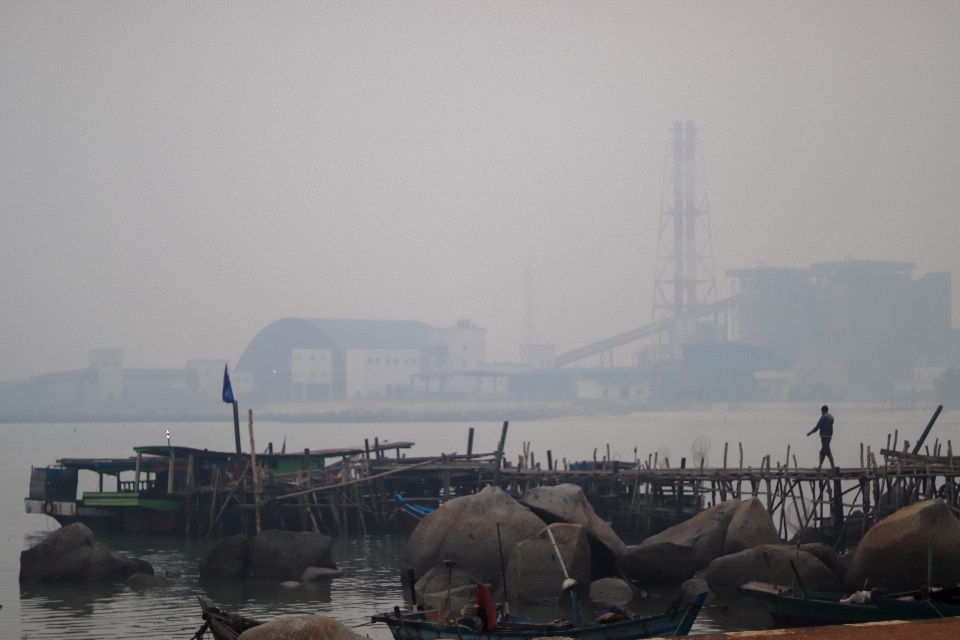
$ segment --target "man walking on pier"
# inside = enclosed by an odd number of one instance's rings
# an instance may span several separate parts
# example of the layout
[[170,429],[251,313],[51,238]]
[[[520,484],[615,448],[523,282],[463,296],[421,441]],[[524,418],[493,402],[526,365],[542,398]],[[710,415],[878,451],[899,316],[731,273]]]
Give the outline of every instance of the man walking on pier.
[[816,426],[806,435],[809,436],[820,430],[821,446],[818,469],[822,468],[825,457],[829,459],[832,468],[836,468],[830,447],[830,443],[833,434],[834,418],[828,411],[828,405],[822,405],[822,415]]

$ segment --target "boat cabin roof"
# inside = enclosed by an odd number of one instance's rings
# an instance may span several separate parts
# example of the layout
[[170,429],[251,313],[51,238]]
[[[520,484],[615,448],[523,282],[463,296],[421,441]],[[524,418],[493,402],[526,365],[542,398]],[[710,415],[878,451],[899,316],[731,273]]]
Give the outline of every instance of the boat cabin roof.
[[[215,451],[186,447],[160,445],[135,447],[134,451],[141,455],[141,471],[154,471],[159,468],[164,470],[168,467],[171,454],[178,461],[185,461],[192,455],[196,463],[203,464],[223,465],[238,455],[233,452]],[[91,471],[112,475],[136,469],[136,457],[124,458],[64,458],[57,461],[59,466]],[[384,442],[366,447],[320,449],[308,451],[311,462],[323,467],[325,459],[358,455],[368,452],[386,451],[398,449],[410,449],[415,443],[403,441],[390,443]],[[257,459],[272,468],[300,467],[306,452],[280,454],[257,454]],[[243,457],[249,457],[248,452],[239,455]]]

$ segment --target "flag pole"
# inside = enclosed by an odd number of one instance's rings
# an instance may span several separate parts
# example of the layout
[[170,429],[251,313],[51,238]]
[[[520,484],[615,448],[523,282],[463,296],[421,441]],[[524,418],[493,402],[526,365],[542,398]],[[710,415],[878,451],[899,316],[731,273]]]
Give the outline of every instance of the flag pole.
[[235,437],[236,452],[239,457],[242,453],[239,420],[238,403],[235,399],[232,403]]
[[[234,398],[231,384],[226,366],[225,365],[222,397],[223,401],[232,404],[234,424],[235,442],[237,458],[236,462],[239,468],[240,461],[242,457],[242,449],[240,435],[238,403]],[[240,514],[241,533],[245,538],[249,536],[249,527],[247,510],[243,507],[246,503],[246,488],[244,479],[241,475],[239,481],[243,486],[239,487],[239,493],[238,497],[241,505]]]

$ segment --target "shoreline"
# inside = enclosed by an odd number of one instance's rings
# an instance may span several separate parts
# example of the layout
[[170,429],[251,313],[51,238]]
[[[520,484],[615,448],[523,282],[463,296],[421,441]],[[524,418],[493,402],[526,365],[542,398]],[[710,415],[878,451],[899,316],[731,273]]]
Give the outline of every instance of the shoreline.
[[[267,404],[252,407],[258,420],[282,423],[400,423],[530,421],[554,418],[621,416],[634,414],[685,413],[704,415],[792,412],[807,410],[820,403],[776,403],[758,402],[666,405],[638,404],[614,401],[507,401],[477,400],[464,401],[409,402],[405,401],[379,402],[335,402]],[[0,424],[118,423],[193,422],[219,422],[231,420],[227,410],[202,410],[148,411],[133,411],[41,412],[25,414],[0,414]],[[900,414],[933,411],[936,403],[921,403],[908,407],[875,402],[840,402],[831,404],[837,412],[854,413]]]
[[912,621],[888,621],[846,625],[783,628],[758,631],[744,631],[693,636],[704,640],[721,639],[778,640],[949,640],[960,637],[960,618],[945,618],[939,619]]

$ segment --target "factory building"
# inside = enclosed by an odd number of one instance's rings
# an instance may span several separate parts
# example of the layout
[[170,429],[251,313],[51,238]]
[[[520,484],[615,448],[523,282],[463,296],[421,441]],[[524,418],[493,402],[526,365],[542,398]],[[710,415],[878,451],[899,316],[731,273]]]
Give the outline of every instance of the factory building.
[[[776,268],[762,267],[727,271],[740,298],[732,323],[733,340],[771,350],[782,367],[779,374],[770,370],[756,375],[763,394],[770,399],[813,399],[817,397],[865,397],[894,392],[896,388],[957,362],[960,342],[951,322],[951,278],[949,273],[930,273],[913,279],[914,263],[849,260],[812,264],[809,268]],[[932,366],[938,369],[915,369]]]
[[435,328],[421,322],[410,321],[288,318],[271,323],[257,334],[240,357],[235,371],[252,379],[252,399],[262,402],[341,400],[359,400],[414,397],[426,394],[477,393],[504,393],[507,389],[506,378],[486,363],[486,330],[464,319],[449,327]]
[[[221,405],[221,396],[224,360],[189,360],[183,369],[137,369],[124,367],[122,349],[93,349],[88,352],[88,366],[84,369],[60,373],[39,375],[24,381],[0,385],[0,410],[5,414],[26,416],[77,412],[101,415],[120,410],[142,412],[177,410],[204,410]],[[234,382],[234,389],[242,389],[249,386],[242,376]]]

